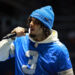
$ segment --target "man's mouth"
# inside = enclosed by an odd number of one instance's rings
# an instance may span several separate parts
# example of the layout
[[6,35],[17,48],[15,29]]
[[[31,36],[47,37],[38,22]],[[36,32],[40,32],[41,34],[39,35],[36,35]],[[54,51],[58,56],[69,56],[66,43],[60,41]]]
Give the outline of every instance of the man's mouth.
[[31,32],[35,30],[33,29],[32,27],[30,30]]

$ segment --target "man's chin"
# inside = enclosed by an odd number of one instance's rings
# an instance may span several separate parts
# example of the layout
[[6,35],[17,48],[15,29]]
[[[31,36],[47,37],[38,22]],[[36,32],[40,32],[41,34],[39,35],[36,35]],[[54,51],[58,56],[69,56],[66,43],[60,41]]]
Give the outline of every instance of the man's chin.
[[34,34],[29,34],[30,37],[35,38],[37,36]]

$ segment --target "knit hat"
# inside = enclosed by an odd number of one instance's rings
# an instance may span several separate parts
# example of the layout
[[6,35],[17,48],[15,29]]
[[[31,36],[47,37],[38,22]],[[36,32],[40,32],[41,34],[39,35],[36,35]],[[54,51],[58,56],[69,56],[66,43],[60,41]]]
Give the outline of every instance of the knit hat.
[[50,29],[52,29],[54,20],[54,13],[51,6],[45,6],[39,9],[34,10],[31,14],[30,17],[33,17],[41,21],[44,25]]

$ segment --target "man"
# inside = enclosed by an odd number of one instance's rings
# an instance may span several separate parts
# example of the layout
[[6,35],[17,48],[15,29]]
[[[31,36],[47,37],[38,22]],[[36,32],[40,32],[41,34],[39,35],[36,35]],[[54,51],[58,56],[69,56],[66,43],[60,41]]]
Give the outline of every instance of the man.
[[52,29],[54,20],[54,13],[51,6],[46,6],[44,7],[43,7],[32,12],[28,19],[29,31],[29,33],[27,34],[23,33],[25,32],[25,29],[21,27],[18,27],[12,30],[12,33],[16,33],[17,35],[16,39],[12,41],[14,42],[11,45],[12,40],[10,39],[2,40],[0,43],[0,61],[6,61],[4,60],[8,59],[9,55],[11,56],[9,57],[14,57],[15,54],[15,75],[74,75],[73,73],[72,66],[69,55],[67,48],[60,42],[58,38],[58,34],[57,31]]

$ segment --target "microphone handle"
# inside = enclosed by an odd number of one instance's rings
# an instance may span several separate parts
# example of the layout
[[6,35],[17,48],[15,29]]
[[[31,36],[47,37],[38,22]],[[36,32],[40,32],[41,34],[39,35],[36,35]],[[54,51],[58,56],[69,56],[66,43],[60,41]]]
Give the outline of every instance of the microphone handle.
[[18,34],[14,33],[10,34],[12,33],[9,34],[3,37],[3,39],[8,39],[16,36]]

